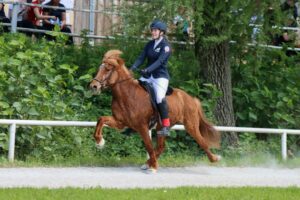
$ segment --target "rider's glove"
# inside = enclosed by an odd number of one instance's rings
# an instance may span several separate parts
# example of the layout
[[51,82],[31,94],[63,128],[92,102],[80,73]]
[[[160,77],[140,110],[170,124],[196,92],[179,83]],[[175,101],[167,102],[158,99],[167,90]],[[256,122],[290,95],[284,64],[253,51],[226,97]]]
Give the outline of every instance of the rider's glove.
[[148,77],[150,74],[148,70],[146,69],[144,69],[140,71],[140,74],[144,77]]

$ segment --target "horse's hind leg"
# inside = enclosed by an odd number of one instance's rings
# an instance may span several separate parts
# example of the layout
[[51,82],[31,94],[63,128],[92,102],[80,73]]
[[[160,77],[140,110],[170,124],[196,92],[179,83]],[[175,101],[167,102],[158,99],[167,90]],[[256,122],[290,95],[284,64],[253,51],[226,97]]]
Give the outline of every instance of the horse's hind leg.
[[199,126],[196,122],[195,124],[185,124],[185,128],[187,132],[191,135],[203,150],[204,150],[208,157],[211,162],[216,162],[220,160],[220,158],[216,155],[211,152],[207,143],[201,134],[199,130]]
[[157,144],[155,152],[156,156],[157,160],[158,159],[160,155],[161,155],[165,148],[165,137],[161,136],[157,136]]

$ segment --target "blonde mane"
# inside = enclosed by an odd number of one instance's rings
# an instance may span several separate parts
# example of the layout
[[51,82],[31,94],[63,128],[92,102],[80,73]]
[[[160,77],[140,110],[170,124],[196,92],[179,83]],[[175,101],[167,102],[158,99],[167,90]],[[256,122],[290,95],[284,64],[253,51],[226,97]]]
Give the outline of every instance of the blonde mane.
[[103,61],[104,62],[108,63],[116,67],[118,69],[116,70],[122,69],[126,74],[131,75],[131,74],[125,65],[125,61],[119,56],[123,54],[123,52],[119,50],[110,50],[106,52],[104,56]]

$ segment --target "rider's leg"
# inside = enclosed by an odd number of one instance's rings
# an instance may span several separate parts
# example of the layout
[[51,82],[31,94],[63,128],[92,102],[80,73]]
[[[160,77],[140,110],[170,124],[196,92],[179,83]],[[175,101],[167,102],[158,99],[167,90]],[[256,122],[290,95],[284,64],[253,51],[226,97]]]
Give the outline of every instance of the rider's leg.
[[167,91],[169,80],[165,78],[156,78],[158,79],[153,79],[153,86],[155,90],[156,94],[156,100],[161,118],[162,125],[162,129],[158,132],[158,134],[166,136],[170,135],[169,134],[170,120],[168,114],[168,107],[165,96]]
[[168,114],[168,106],[165,98],[164,98],[161,103],[158,103],[158,107],[161,118],[162,125],[162,129],[158,132],[158,134],[166,136],[169,136],[170,120]]

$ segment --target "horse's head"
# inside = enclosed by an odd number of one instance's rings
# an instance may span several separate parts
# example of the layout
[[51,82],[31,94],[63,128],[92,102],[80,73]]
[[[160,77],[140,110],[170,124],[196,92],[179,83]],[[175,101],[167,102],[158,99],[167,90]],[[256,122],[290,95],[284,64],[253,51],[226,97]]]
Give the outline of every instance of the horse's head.
[[105,54],[101,64],[96,75],[90,84],[90,88],[95,92],[101,92],[101,90],[113,85],[118,82],[118,81],[121,76],[121,71],[125,72],[127,75],[128,71],[126,70],[121,70],[125,68],[123,59],[119,56],[123,53],[122,52],[118,50],[110,50]]

